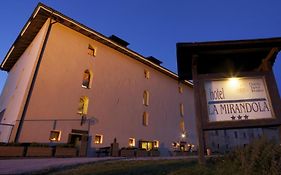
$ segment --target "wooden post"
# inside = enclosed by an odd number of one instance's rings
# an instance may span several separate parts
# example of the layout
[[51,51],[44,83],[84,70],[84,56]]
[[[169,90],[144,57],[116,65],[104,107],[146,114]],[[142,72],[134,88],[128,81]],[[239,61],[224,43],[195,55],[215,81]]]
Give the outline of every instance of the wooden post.
[[196,118],[196,122],[198,138],[198,160],[199,164],[204,165],[206,162],[204,153],[205,151],[204,144],[205,146],[204,139],[204,135],[202,127],[202,118],[201,111],[200,98],[202,98],[200,94],[199,86],[199,82],[197,74],[197,60],[198,56],[197,55],[193,55],[192,60],[192,73],[194,88],[194,95]]

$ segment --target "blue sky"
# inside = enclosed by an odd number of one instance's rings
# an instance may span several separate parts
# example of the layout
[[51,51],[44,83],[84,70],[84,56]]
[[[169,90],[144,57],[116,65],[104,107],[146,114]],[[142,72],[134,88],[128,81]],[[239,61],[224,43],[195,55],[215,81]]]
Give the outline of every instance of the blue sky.
[[[163,66],[177,73],[176,56],[176,42],[191,42],[210,41],[229,40],[250,39],[274,37],[281,37],[281,16],[280,14],[281,0],[237,0],[233,1],[217,0],[136,0],[104,0],[100,1],[94,0],[43,0],[41,2],[57,10],[75,20],[107,36],[116,35],[130,43],[129,48],[145,56],[153,56],[163,61]],[[0,61],[2,62],[8,50],[16,38],[33,11],[39,1],[33,0],[16,1],[16,0],[0,1],[0,16],[1,20],[0,35]],[[275,77],[278,83],[279,89],[281,89],[281,54],[279,54],[275,63],[274,68]],[[1,92],[7,76],[6,72],[0,71],[0,90]]]

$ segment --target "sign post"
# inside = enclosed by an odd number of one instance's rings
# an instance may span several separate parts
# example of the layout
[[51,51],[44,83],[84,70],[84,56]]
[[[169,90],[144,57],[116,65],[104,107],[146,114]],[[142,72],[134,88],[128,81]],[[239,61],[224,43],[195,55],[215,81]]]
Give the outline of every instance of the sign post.
[[281,102],[276,83],[272,70],[276,57],[281,48],[281,38],[270,38],[268,39],[245,40],[233,41],[212,42],[192,43],[177,43],[177,50],[178,72],[180,80],[192,80],[194,85],[194,96],[198,137],[198,159],[200,164],[205,164],[205,148],[204,131],[210,130],[261,127],[279,127],[280,139],[281,141]]

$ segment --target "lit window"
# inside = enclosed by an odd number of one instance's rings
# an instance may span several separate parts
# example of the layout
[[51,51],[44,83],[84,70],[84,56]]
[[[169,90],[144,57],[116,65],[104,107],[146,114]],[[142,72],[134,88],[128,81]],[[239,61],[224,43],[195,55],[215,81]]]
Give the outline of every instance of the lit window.
[[152,149],[153,149],[153,147],[154,143],[151,141],[140,141],[140,148],[143,149],[147,150],[148,151]]
[[149,92],[148,91],[144,91],[143,96],[143,104],[146,106],[150,105],[149,104]]
[[144,70],[144,74],[146,79],[149,79],[150,77],[150,72],[148,70]]
[[50,135],[49,140],[52,141],[60,141],[61,135],[61,131],[56,130],[52,130],[50,133]]
[[84,96],[80,98],[79,107],[78,108],[78,112],[77,113],[82,115],[87,114],[88,108],[88,106],[89,100],[87,96]]
[[129,138],[129,147],[135,147],[135,138]]
[[180,107],[180,114],[183,118],[184,114],[184,106],[181,102]]
[[103,135],[95,135],[94,142],[96,144],[102,144],[103,140]]
[[92,72],[88,70],[85,70],[83,76],[83,78],[82,87],[85,88],[89,89],[90,88],[93,76],[92,77]]
[[149,114],[146,112],[144,112],[143,115],[143,124],[144,126],[148,126],[148,120]]
[[88,54],[92,56],[96,56],[96,48],[92,47],[94,46],[89,45],[88,48]]
[[178,87],[179,93],[183,93],[183,87],[181,86]]
[[159,148],[159,141],[155,140],[153,143],[153,148]]

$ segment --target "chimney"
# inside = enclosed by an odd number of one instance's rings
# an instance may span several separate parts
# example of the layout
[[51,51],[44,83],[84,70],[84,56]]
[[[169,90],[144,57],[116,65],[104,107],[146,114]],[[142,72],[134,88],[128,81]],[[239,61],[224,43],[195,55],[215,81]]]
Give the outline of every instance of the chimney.
[[126,47],[130,44],[129,43],[122,39],[114,35],[111,35],[109,38],[109,39],[117,44],[122,45],[120,46]]

